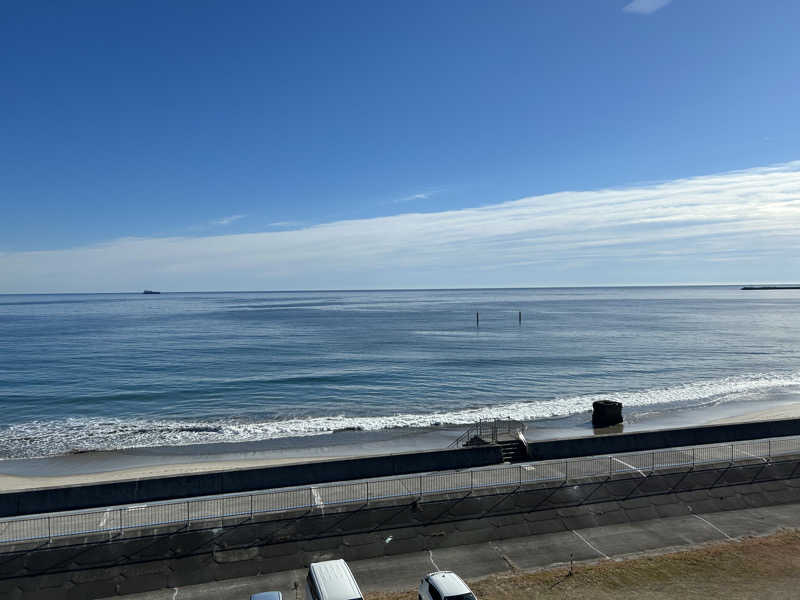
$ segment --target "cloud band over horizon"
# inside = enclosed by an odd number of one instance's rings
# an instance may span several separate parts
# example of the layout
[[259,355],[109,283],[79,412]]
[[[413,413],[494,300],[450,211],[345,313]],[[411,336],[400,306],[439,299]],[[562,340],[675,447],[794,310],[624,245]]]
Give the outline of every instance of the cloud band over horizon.
[[57,250],[0,253],[0,293],[165,290],[207,290],[332,289],[429,287],[478,287],[728,282],[774,282],[799,280],[800,161],[647,185],[589,191],[567,191],[474,208],[332,222],[299,229],[198,237],[124,238],[97,245]]

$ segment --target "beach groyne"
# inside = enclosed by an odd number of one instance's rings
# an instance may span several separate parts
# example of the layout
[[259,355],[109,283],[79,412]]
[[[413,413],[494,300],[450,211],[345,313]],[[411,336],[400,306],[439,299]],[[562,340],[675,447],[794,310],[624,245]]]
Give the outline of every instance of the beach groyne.
[[714,464],[700,469],[682,467],[649,474],[629,473],[507,488],[488,488],[477,492],[444,494],[419,500],[391,499],[355,505],[310,508],[286,513],[258,515],[251,518],[232,517],[202,522],[0,546],[0,598],[39,600],[81,598],[87,600],[301,568],[312,562],[337,557],[353,560],[591,527],[737,509],[800,502],[800,455],[769,462],[755,461],[745,464]]
[[89,484],[18,491],[0,493],[0,517],[16,516],[166,500],[250,491],[427,472],[443,471],[498,464],[503,462],[501,449],[497,446],[488,445],[475,447],[416,452],[322,461],[251,469],[238,469],[179,476],[144,478],[97,484]]
[[547,460],[599,455],[646,451],[660,449],[751,440],[800,435],[800,418],[774,420],[688,427],[639,432],[600,435],[528,442],[528,455],[531,460]]

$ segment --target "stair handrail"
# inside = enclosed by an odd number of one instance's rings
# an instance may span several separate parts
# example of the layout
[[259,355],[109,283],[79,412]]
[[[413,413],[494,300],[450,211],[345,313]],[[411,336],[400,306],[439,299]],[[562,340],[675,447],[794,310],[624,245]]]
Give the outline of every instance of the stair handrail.
[[495,419],[491,420],[480,420],[469,426],[467,430],[456,438],[448,447],[460,447],[475,436],[489,443],[497,443],[499,435],[504,433],[513,434],[521,434],[525,429],[525,424],[521,421],[510,419]]
[[518,439],[522,444],[524,448],[525,455],[528,456],[529,452],[528,443],[523,433],[523,431],[518,431],[517,433],[517,437]]

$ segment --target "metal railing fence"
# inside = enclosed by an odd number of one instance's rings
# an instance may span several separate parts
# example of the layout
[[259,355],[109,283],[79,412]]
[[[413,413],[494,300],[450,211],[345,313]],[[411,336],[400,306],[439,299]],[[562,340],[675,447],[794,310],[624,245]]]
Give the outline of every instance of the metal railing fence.
[[232,517],[251,517],[260,514],[347,504],[402,497],[418,498],[451,492],[460,492],[492,487],[505,488],[540,482],[576,479],[637,472],[642,475],[664,469],[718,463],[768,462],[773,458],[783,455],[800,453],[800,436],[787,437],[614,455],[608,455],[483,468],[279,489],[184,500],[166,501],[137,505],[60,513],[29,517],[15,517],[0,519],[0,543],[6,543],[105,532],[123,532],[128,529],[140,528]]

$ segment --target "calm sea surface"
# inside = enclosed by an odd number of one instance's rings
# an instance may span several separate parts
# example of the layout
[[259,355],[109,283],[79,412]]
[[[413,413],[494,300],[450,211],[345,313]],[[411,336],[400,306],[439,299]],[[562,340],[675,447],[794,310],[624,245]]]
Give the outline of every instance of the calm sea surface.
[[320,433],[353,426],[368,430],[449,423],[459,424],[499,415],[524,419],[568,415],[585,410],[589,401],[599,398],[621,399],[630,411],[666,411],[704,404],[766,399],[777,393],[800,391],[800,290],[745,292],[732,287],[676,287],[436,291],[54,295],[0,295],[0,457],[44,456],[75,450],[253,440]]

